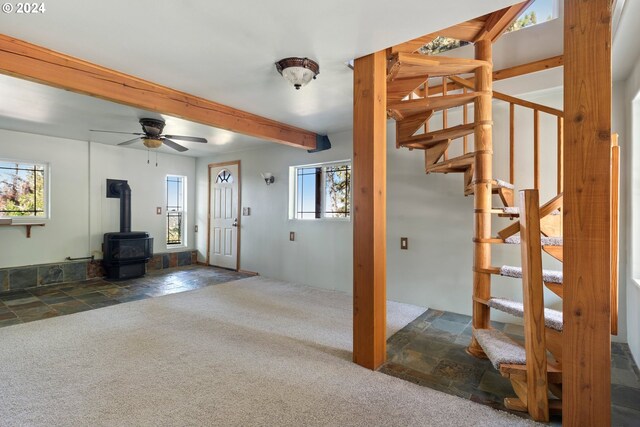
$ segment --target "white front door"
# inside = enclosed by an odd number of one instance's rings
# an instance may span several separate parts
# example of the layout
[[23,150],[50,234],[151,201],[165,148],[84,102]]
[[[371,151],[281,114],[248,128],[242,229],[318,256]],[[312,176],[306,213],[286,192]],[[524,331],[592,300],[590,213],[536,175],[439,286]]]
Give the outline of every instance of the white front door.
[[210,201],[210,224],[209,261],[210,265],[233,269],[237,269],[238,231],[239,224],[238,207],[238,188],[239,183],[238,170],[238,163],[211,168],[210,179],[211,196]]

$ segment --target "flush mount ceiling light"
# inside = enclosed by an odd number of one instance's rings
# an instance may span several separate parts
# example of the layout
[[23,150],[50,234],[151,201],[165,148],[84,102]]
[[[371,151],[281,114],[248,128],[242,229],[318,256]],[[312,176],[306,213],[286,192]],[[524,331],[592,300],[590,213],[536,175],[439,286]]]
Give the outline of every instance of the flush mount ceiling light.
[[319,74],[319,67],[318,63],[307,58],[289,57],[276,62],[276,68],[279,73],[292,84],[298,90],[307,84]]

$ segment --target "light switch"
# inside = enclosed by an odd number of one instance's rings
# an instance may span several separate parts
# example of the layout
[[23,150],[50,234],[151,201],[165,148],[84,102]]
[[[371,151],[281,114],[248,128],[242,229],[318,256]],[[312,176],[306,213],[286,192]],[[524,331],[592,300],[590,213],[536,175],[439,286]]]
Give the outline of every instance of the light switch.
[[245,216],[250,216],[251,212],[251,208],[249,207],[243,207],[242,211],[242,215]]
[[162,213],[162,209],[161,207],[157,207],[156,210],[157,215],[161,215]]
[[295,232],[291,231],[289,235],[290,242],[291,241],[295,241]]
[[401,250],[408,250],[408,238],[406,237],[401,237]]
[[195,225],[194,228],[194,232],[196,232],[197,234],[198,230],[198,225]]

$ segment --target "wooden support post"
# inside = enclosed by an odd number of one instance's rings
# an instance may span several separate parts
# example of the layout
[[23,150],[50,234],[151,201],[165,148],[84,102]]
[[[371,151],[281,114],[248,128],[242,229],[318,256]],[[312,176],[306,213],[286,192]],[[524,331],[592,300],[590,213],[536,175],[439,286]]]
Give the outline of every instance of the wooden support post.
[[563,311],[564,315],[563,342],[563,426],[609,426],[611,422],[611,354],[610,329],[611,233],[611,115],[612,111],[611,24],[612,0],[565,0],[564,14],[564,129],[564,252]]
[[353,163],[354,246],[353,265],[354,306],[353,319],[353,359],[355,363],[370,369],[376,369],[385,361],[386,355],[386,141],[386,73],[386,53],[382,51],[354,60],[354,118]]
[[549,422],[549,410],[547,376],[547,356],[545,328],[543,290],[541,233],[540,229],[539,194],[538,190],[525,190],[520,192],[520,205],[521,209],[520,222],[522,275],[524,316],[524,334],[526,357],[527,385],[527,409],[532,418],[537,421]]
[[[491,245],[487,243],[479,243],[491,238],[491,216],[490,211],[492,207],[492,97],[492,66],[483,66],[475,70],[475,90],[481,93],[475,100],[474,108],[475,122],[474,145],[475,157],[474,168],[475,172],[474,185],[474,229],[473,298],[473,313],[472,324],[474,329],[485,329],[490,327],[490,314],[489,307],[479,302],[490,298],[491,274],[486,272],[491,268]],[[492,63],[492,45],[490,40],[482,40],[475,43],[475,58]],[[477,341],[473,337],[468,349],[469,353],[479,357],[484,357],[484,353]]]
[[534,189],[540,189],[540,148],[539,137],[540,133],[539,118],[539,110],[535,109],[533,111],[533,116],[534,138],[533,142],[534,158]]

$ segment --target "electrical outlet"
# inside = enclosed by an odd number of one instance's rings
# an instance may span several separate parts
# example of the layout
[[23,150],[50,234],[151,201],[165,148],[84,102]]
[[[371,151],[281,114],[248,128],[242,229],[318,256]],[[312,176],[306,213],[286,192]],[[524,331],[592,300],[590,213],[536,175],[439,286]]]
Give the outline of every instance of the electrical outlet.
[[291,241],[295,241],[295,232],[291,231],[289,234],[289,240]]
[[156,210],[157,215],[161,215],[162,213],[162,209],[161,207],[157,207]]
[[250,216],[251,212],[251,208],[249,207],[243,207],[242,211],[242,215],[245,216]]
[[401,247],[400,245],[401,250],[408,250],[408,238],[406,237],[401,237]]

